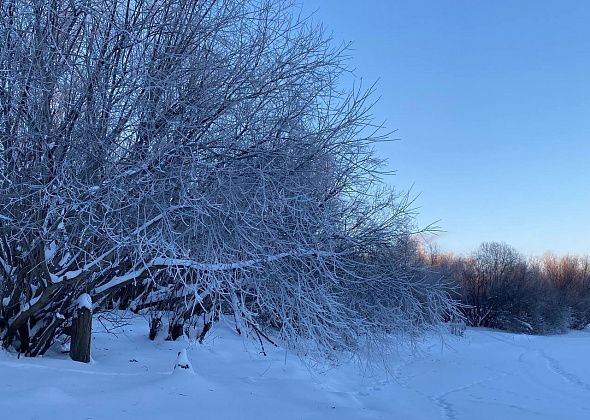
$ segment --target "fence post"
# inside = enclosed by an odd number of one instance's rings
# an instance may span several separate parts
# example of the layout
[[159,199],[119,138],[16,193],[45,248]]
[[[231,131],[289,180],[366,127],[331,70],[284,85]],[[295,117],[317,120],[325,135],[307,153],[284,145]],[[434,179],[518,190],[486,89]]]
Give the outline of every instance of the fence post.
[[83,294],[78,299],[78,306],[72,326],[72,334],[70,352],[70,356],[72,360],[86,363],[90,362],[90,350],[92,327],[92,302],[90,296],[87,294]]

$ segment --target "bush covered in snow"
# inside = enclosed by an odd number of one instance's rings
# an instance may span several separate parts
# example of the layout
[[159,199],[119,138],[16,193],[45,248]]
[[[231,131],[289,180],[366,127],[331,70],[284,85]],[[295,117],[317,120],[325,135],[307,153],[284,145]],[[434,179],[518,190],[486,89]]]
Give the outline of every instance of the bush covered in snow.
[[382,190],[381,162],[373,153],[374,142],[384,139],[372,128],[370,92],[358,89],[341,91],[340,76],[346,69],[346,48],[335,47],[319,26],[298,18],[288,1],[149,0],[145,1],[79,0],[63,1],[0,2],[0,38],[0,293],[0,338],[4,345],[33,356],[44,353],[58,335],[67,334],[78,295],[88,293],[96,313],[118,307],[153,312],[154,335],[158,329],[161,312],[172,314],[168,336],[173,339],[199,320],[203,320],[200,338],[220,315],[235,320],[237,330],[261,334],[271,328],[293,348],[309,342],[323,353],[339,349],[355,352],[387,333],[415,334],[447,317],[454,307],[446,289],[415,262],[406,262],[405,240],[415,231],[411,203],[404,194]]

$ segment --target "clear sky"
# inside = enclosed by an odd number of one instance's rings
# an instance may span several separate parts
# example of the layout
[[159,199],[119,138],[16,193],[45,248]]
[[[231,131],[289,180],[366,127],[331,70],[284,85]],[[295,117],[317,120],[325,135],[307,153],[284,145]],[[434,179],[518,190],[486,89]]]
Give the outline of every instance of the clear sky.
[[528,255],[547,252],[590,254],[590,1],[521,1],[317,0],[300,0],[305,13],[315,12],[313,20],[323,22],[336,41],[352,41],[354,73],[368,83],[378,80],[378,93],[382,98],[373,113],[401,140],[380,147],[379,151],[389,159],[389,165],[398,171],[390,183],[419,193],[420,225],[440,220],[438,224],[445,231],[436,239],[443,249],[466,254],[483,241],[503,240]]

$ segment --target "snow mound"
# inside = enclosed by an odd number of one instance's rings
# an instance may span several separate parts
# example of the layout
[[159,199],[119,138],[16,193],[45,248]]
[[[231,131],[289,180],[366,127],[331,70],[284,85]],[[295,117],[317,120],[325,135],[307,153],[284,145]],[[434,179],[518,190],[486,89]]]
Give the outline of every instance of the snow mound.
[[194,371],[190,362],[187,355],[186,349],[182,349],[180,352],[179,350],[174,367],[173,373],[189,373],[194,374]]

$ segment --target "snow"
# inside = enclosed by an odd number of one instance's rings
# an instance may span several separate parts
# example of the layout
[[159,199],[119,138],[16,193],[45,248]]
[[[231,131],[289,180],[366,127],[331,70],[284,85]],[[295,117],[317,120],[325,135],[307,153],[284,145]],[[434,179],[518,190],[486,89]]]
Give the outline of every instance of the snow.
[[177,374],[181,374],[188,373],[193,374],[194,372],[192,365],[188,358],[186,349],[182,349],[178,354],[174,367],[173,373]]
[[58,247],[56,241],[52,241],[44,248],[45,254],[45,261],[50,262],[53,258],[58,249]]
[[68,263],[71,258],[71,254],[68,252],[64,254],[61,259],[58,263],[58,266],[63,267]]
[[78,308],[85,308],[91,311],[92,311],[93,307],[92,300],[89,294],[85,293],[81,295],[78,298],[77,302]]
[[84,270],[82,269],[77,269],[79,270],[75,270],[69,271],[62,275],[58,275],[51,273],[50,274],[50,278],[53,284],[58,283],[59,283],[63,281],[64,280],[70,280],[75,278],[79,276]]
[[[401,351],[391,356],[389,374],[380,368],[370,372],[350,364],[322,372],[315,371],[284,350],[266,347],[267,357],[260,354],[254,341],[245,341],[226,326],[216,325],[202,346],[184,340],[170,342],[159,339],[154,342],[147,340],[148,326],[146,319],[136,317],[123,329],[107,334],[100,322],[95,322],[93,337],[93,364],[83,365],[73,362],[56,349],[42,358],[25,358],[0,351],[0,403],[4,413],[15,413],[19,419],[90,419],[98,420],[125,419],[159,420],[164,418],[185,419],[203,418],[218,419],[319,419],[426,419],[470,419],[569,420],[590,418],[590,331],[572,332],[565,335],[544,337],[524,336],[481,329],[467,329],[462,337],[447,336],[426,338],[418,354]],[[195,375],[170,374],[179,354],[194,363]]]
[[128,281],[136,278],[140,276],[147,268],[141,268],[143,269],[134,270],[130,271],[123,275],[114,277],[111,280],[105,284],[94,289],[94,293],[99,294],[111,288],[119,285]]
[[[188,259],[179,258],[157,257],[148,263],[144,263],[141,268],[134,269],[120,276],[115,277],[105,284],[95,288],[94,293],[100,294],[112,288],[120,285],[138,277],[148,269],[155,266],[162,266],[189,267],[195,269],[209,272],[224,271],[228,271],[253,267],[260,264],[273,262],[290,257],[299,258],[307,256],[314,256],[326,258],[335,257],[335,253],[316,250],[305,250],[300,249],[290,252],[285,252],[266,256],[261,258],[222,263],[204,263]],[[68,273],[62,277],[69,279],[76,277],[82,272],[78,270],[71,275]],[[147,222],[139,229],[141,229],[153,222],[154,218],[151,222]],[[54,283],[61,282],[60,278],[54,281]]]

